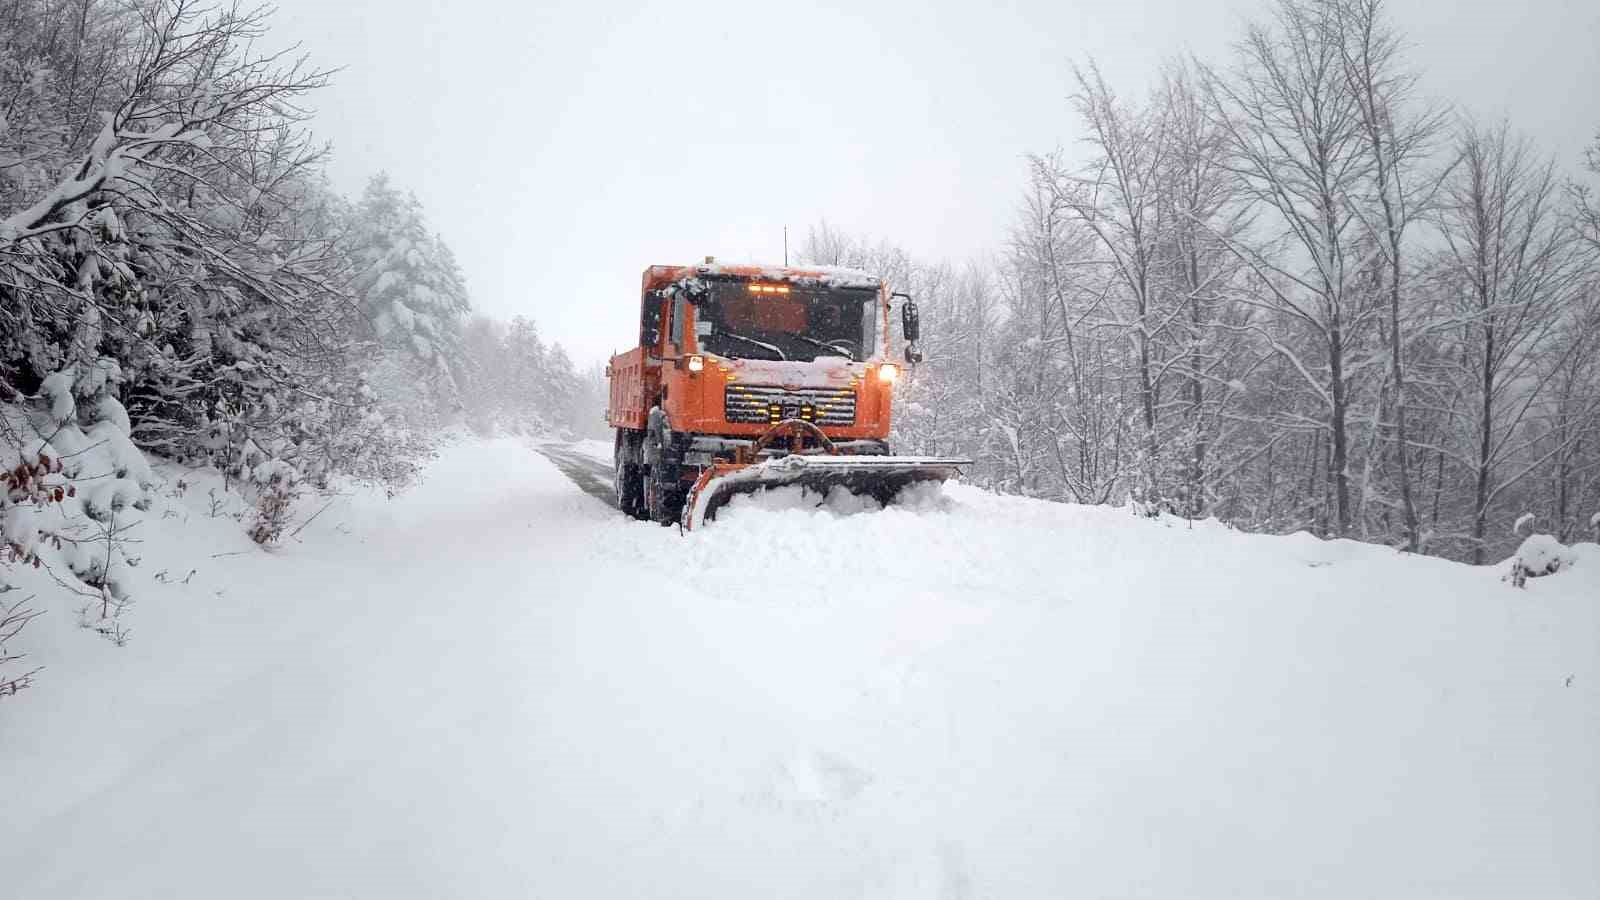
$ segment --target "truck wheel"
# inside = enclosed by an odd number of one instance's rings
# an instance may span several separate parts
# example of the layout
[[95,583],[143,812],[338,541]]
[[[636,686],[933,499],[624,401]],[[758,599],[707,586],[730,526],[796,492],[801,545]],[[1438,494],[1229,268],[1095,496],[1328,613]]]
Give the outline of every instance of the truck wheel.
[[643,502],[645,513],[642,517],[653,520],[665,526],[678,522],[684,500],[684,492],[678,476],[679,468],[672,449],[664,445],[659,432],[651,429],[644,437],[643,457],[646,461],[643,480]]
[[636,519],[646,519],[643,500],[644,496],[638,438],[632,433],[618,428],[614,448],[614,490],[619,510],[626,515]]

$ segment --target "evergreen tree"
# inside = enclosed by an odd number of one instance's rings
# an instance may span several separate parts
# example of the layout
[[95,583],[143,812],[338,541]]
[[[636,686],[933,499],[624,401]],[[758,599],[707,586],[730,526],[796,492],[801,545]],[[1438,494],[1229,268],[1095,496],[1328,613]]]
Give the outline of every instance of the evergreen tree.
[[352,244],[358,266],[351,285],[384,351],[376,386],[382,398],[399,406],[407,418],[420,424],[456,419],[462,396],[463,322],[471,307],[456,259],[442,240],[430,232],[417,197],[396,188],[386,173],[373,176],[353,211]]

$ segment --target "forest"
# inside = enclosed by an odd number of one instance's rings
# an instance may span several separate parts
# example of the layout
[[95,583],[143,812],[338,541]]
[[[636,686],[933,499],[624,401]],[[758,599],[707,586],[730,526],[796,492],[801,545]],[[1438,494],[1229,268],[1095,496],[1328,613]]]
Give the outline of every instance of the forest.
[[334,192],[324,172],[330,149],[313,138],[308,104],[331,74],[292,52],[262,53],[270,10],[170,0],[124,4],[94,0],[15,0],[0,6],[0,521],[0,645],[36,612],[7,594],[6,569],[21,565],[47,568],[63,590],[84,599],[83,624],[121,641],[118,615],[128,596],[129,517],[149,503],[151,457],[218,469],[256,508],[243,526],[263,545],[280,538],[294,497],[346,477],[400,491],[412,480],[442,431],[454,426],[557,434],[577,423],[583,378],[560,346],[545,343],[532,320],[497,321],[473,315],[467,285],[447,243],[431,229],[416,197],[379,172],[356,198]]
[[1351,538],[1474,563],[1503,560],[1533,530],[1570,542],[1600,536],[1600,139],[1577,165],[1553,158],[1506,121],[1481,121],[1430,98],[1380,0],[1282,0],[1242,31],[1228,59],[1175,58],[1152,75],[1151,87],[1114,87],[1086,60],[1069,88],[1072,128],[1083,146],[1032,155],[1012,227],[993,251],[966,261],[921,260],[897,247],[824,226],[810,231],[805,258],[884,272],[918,298],[924,312],[927,360],[911,377],[897,425],[906,452],[970,455],[976,481],[996,491],[1086,504],[1128,504],[1141,514],[1216,518],[1242,530]]

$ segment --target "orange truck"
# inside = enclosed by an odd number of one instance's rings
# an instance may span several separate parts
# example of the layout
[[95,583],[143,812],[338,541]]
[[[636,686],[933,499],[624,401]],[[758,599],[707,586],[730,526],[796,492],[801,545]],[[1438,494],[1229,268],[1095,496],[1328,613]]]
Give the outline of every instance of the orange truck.
[[718,264],[709,256],[701,266],[651,266],[643,274],[637,347],[610,359],[608,421],[615,430],[615,491],[619,509],[631,516],[692,529],[714,518],[717,510],[735,495],[793,483],[824,494],[838,486],[885,503],[907,484],[953,478],[969,460],[893,456],[888,445],[894,390],[903,368],[891,355],[892,307],[899,300],[905,363],[920,361],[918,307],[908,295],[891,292],[883,279],[861,271],[827,267],[778,267]]

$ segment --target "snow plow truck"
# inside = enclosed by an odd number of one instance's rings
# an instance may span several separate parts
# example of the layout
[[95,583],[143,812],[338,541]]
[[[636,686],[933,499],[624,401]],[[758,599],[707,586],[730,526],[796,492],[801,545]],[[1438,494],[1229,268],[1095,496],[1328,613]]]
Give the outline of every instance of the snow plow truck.
[[837,486],[885,504],[909,484],[953,478],[969,460],[892,455],[888,442],[894,388],[903,370],[891,354],[892,310],[898,300],[906,364],[920,361],[918,307],[909,295],[891,292],[885,280],[862,271],[829,267],[777,267],[719,264],[709,256],[701,266],[652,266],[643,272],[638,346],[609,359],[608,423],[615,429],[614,485],[618,507],[627,515],[692,530],[712,520],[732,496],[793,484],[824,495]]

